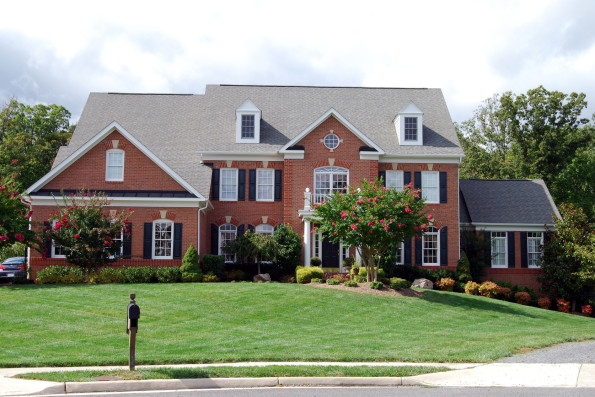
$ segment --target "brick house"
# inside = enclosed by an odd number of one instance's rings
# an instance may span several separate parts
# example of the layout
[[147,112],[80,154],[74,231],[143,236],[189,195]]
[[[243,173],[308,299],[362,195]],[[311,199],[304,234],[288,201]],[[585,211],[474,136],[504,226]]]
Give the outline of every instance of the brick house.
[[[221,245],[247,230],[270,234],[278,224],[287,223],[304,238],[303,262],[307,267],[312,256],[321,257],[324,267],[342,269],[342,259],[355,254],[355,250],[330,243],[312,231],[310,203],[320,202],[324,196],[349,184],[382,176],[387,185],[399,189],[410,182],[421,190],[437,223],[421,240],[405,241],[397,254],[400,263],[455,268],[460,252],[459,191],[458,167],[464,155],[440,89],[418,89],[208,85],[203,95],[172,95],[96,93],[90,95],[69,145],[60,149],[50,172],[28,189],[34,213],[33,221],[44,221],[56,205],[52,195],[84,188],[106,192],[112,200],[111,209],[132,208],[131,239],[123,248],[121,265],[179,265],[186,249],[193,243],[201,254],[222,254]],[[65,263],[59,247],[49,246],[48,260],[31,251],[30,264],[33,272],[48,265]]]

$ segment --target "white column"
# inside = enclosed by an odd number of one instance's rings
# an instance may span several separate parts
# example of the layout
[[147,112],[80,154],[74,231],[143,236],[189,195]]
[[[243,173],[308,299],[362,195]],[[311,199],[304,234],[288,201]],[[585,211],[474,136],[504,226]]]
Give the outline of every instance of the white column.
[[304,266],[306,267],[310,267],[311,245],[311,224],[309,220],[305,219],[304,220],[304,234],[303,238],[304,242]]
[[311,201],[311,193],[309,188],[306,188],[305,192],[304,193],[304,210],[309,210],[312,208],[310,207]]

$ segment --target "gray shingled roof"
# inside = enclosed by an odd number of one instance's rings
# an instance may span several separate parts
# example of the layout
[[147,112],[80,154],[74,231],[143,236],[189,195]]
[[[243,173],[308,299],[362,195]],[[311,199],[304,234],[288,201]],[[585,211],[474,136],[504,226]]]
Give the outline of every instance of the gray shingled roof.
[[[69,145],[60,149],[54,163],[54,167],[61,162],[113,121],[118,123],[185,180],[207,198],[210,190],[210,168],[200,164],[200,152],[243,152],[266,153],[276,152],[330,109],[334,109],[388,154],[403,155],[463,155],[457,136],[441,91],[436,89],[320,87],[241,86],[208,85],[204,95],[180,95],[91,93]],[[424,146],[399,146],[393,121],[396,116],[411,100],[423,111]],[[246,99],[250,99],[262,111],[261,144],[235,144],[235,111]]]
[[549,225],[553,224],[552,214],[561,217],[543,180],[495,180],[461,179],[459,183],[460,192],[464,200],[460,201],[461,223],[518,224]]

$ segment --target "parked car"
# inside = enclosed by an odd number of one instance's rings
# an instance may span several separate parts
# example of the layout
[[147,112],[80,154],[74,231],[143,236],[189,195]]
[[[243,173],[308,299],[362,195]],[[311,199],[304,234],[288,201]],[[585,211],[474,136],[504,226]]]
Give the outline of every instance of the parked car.
[[26,257],[13,257],[11,258],[7,258],[0,266],[0,278],[8,278],[12,279],[16,277],[26,277]]

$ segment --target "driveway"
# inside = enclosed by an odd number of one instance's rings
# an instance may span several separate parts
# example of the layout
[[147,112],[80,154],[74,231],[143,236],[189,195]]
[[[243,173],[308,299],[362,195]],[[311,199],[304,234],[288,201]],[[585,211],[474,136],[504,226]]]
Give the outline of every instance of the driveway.
[[520,354],[497,361],[503,363],[587,363],[595,364],[595,341],[588,341],[586,342],[578,342],[566,343],[546,348],[536,350],[528,353]]

